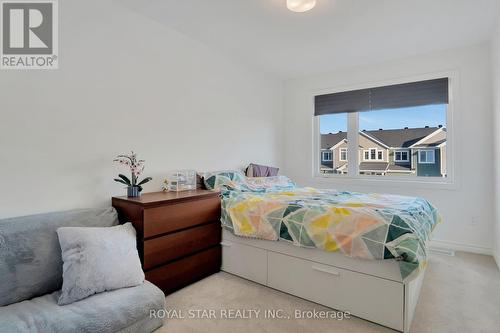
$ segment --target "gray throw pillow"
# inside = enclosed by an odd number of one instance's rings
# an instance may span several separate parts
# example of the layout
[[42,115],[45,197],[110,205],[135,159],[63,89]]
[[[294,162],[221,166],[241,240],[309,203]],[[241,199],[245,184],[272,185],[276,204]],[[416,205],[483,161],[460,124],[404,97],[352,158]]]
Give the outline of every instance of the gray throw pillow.
[[136,246],[136,231],[130,222],[125,224],[111,227],[60,227],[57,231],[62,252],[63,266],[63,282],[62,291],[58,301],[59,305],[69,304],[100,292],[140,285],[144,282],[144,273],[142,269]]

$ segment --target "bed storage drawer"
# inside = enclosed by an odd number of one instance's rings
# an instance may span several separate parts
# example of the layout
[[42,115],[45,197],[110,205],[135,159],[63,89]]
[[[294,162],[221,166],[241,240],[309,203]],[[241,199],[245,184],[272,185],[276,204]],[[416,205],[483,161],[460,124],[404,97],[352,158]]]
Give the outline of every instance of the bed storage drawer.
[[[381,324],[397,330],[403,331],[403,318],[404,286],[400,283],[368,275],[314,262],[269,251],[268,256],[268,286],[318,303],[335,309],[348,311],[352,314]],[[290,277],[290,271],[295,272]]]
[[222,248],[222,270],[245,278],[256,282],[262,284],[266,285],[267,281],[267,251],[265,250],[242,244],[235,242],[225,240],[221,242]]

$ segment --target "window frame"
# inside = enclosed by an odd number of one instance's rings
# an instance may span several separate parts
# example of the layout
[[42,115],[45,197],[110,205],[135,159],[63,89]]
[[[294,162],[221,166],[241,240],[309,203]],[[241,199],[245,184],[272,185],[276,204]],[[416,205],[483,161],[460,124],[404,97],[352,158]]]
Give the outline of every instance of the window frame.
[[[312,118],[312,139],[313,157],[311,175],[313,181],[319,181],[332,182],[332,186],[339,183],[367,183],[371,182],[396,186],[405,186],[409,185],[425,188],[456,189],[460,187],[459,174],[461,169],[456,161],[460,160],[460,152],[456,150],[454,142],[456,128],[460,127],[458,123],[459,118],[455,116],[460,106],[454,92],[459,90],[460,82],[459,69],[443,71],[425,74],[409,76],[401,78],[354,84],[314,90],[309,92],[310,114]],[[411,176],[385,177],[359,174],[359,161],[365,156],[360,154],[349,154],[350,163],[347,174],[322,174],[319,169],[318,158],[320,151],[320,117],[314,117],[314,97],[320,95],[390,85],[434,79],[448,77],[449,81],[449,101],[446,111],[446,119],[447,143],[446,156],[447,164],[446,177],[422,177]],[[349,151],[357,151],[359,141],[358,137],[359,129],[359,112],[347,113],[347,138]]]
[[[370,148],[368,149],[364,149],[363,152],[363,161],[383,161],[383,149],[374,148]],[[372,159],[371,157],[371,153],[374,149],[375,151],[375,159]],[[382,153],[382,158],[378,158],[379,153]],[[368,153],[368,158],[366,158],[366,153]]]
[[[348,152],[348,148],[342,147],[343,148],[339,148],[339,161],[343,162],[348,161],[348,157],[347,152]],[[346,157],[344,160],[342,157],[342,152],[345,151]]]
[[[333,161],[333,152],[330,150],[322,150],[321,153],[321,161],[329,162]],[[325,159],[323,158],[325,153],[330,154],[330,159]]]
[[[410,162],[410,156],[411,154],[409,149],[395,149],[394,152],[394,161],[395,163],[399,163]],[[405,160],[403,159],[396,159],[397,153],[405,153],[407,154],[407,158]]]
[[[434,149],[418,149],[418,164],[436,164],[436,150]],[[425,153],[426,159],[426,161],[425,162],[421,160],[421,153]],[[428,161],[429,153],[433,153],[429,156],[432,156],[432,161]]]

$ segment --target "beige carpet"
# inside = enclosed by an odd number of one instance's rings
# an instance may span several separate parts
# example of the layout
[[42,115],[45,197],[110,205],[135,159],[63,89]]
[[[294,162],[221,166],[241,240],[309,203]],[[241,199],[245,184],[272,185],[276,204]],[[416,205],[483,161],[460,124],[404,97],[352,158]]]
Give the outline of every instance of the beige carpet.
[[[270,332],[274,333],[315,332],[395,332],[389,329],[355,317],[343,320],[329,319],[263,319],[262,312],[267,309],[281,309],[292,317],[296,309],[305,310],[329,310],[324,307],[228,274],[221,272],[166,297],[167,310],[174,310],[179,315],[184,315],[186,319],[167,319],[165,325],[156,333],[179,332]],[[431,256],[422,291],[410,333],[429,332],[500,332],[500,273],[492,257],[458,252],[455,257],[433,254]],[[258,319],[219,319],[220,309],[258,309],[262,311]],[[218,319],[189,319],[189,310],[215,310]],[[383,299],[379,305],[383,307]]]

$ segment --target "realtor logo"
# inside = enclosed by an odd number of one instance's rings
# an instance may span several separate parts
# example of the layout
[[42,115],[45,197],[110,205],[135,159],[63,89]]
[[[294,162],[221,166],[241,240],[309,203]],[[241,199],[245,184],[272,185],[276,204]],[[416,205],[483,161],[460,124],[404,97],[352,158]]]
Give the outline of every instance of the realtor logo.
[[0,69],[58,69],[58,45],[57,4],[57,0],[34,0],[28,2],[0,0],[1,10],[1,34],[2,38],[1,45],[1,55]]

